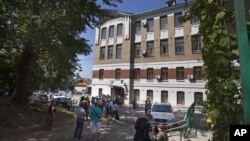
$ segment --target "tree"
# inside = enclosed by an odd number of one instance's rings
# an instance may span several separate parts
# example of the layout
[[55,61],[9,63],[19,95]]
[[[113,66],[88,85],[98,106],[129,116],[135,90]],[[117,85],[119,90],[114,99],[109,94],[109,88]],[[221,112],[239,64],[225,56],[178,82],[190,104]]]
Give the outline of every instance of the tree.
[[202,55],[204,62],[204,78],[206,81],[206,91],[208,103],[208,113],[212,119],[213,140],[217,141],[222,140],[229,140],[229,129],[230,125],[241,124],[243,121],[243,110],[241,101],[242,99],[242,94],[238,76],[239,76],[239,72],[235,67],[233,62],[239,58],[238,46],[236,42],[235,23],[235,17],[232,9],[228,9],[227,4],[229,4],[227,0],[196,0],[191,8],[190,12],[191,13],[187,12],[184,19],[190,18],[190,16],[194,15],[198,17],[200,21],[199,33],[203,38],[204,46],[202,50]]
[[[37,81],[41,82],[40,78],[45,78],[44,81],[49,77],[54,77],[54,80],[61,79],[66,79],[67,74],[72,74],[72,70],[75,69],[78,61],[77,54],[83,54],[87,55],[91,52],[90,45],[87,44],[87,40],[80,36],[82,32],[85,32],[87,26],[93,27],[98,24],[99,19],[104,16],[110,14],[111,10],[101,8],[101,5],[96,2],[96,0],[21,0],[17,1],[13,0],[0,0],[0,9],[1,14],[0,21],[0,32],[6,37],[1,37],[0,40],[4,40],[1,44],[1,50],[7,50],[8,47],[11,51],[15,50],[20,54],[15,62],[17,71],[15,79],[15,86],[14,84],[15,91],[13,101],[21,104],[25,104],[29,95],[30,87]],[[103,0],[103,4],[109,6],[115,6],[122,1],[120,0]]]

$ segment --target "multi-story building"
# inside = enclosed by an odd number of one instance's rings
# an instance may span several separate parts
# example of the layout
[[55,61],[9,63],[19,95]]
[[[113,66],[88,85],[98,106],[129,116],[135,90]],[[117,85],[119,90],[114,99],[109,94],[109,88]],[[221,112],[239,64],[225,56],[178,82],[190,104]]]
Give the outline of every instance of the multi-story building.
[[139,104],[143,104],[147,98],[153,102],[168,102],[175,106],[186,107],[194,102],[199,105],[206,99],[205,90],[205,83],[202,79],[202,67],[203,63],[201,55],[201,49],[202,45],[200,37],[196,35],[198,31],[199,24],[197,18],[194,17],[190,20],[183,23],[180,19],[183,14],[194,3],[171,5],[158,9],[135,14],[125,13],[120,13],[110,19],[106,19],[96,30],[95,43],[93,72],[92,85],[92,96],[96,96],[104,94],[114,95],[118,94],[126,97],[125,104],[128,104],[131,100],[135,98]]

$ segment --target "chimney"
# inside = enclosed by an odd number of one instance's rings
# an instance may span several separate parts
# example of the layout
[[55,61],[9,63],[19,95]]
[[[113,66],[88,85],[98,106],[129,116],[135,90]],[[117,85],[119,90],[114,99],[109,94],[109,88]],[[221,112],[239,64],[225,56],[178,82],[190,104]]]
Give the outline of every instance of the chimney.
[[167,6],[170,7],[176,5],[176,0],[168,0],[167,2]]

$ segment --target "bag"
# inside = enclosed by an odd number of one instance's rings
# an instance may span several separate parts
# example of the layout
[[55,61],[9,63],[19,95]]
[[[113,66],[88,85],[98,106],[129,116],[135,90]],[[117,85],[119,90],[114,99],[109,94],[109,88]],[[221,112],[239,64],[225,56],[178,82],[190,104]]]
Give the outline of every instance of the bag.
[[118,114],[116,114],[115,117],[116,120],[119,120],[120,119]]

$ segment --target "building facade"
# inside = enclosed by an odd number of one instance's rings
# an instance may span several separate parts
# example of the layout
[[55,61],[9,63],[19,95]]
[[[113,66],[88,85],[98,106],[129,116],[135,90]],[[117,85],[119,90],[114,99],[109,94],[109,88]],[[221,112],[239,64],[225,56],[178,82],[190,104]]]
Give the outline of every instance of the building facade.
[[92,83],[92,96],[99,96],[103,94],[107,95],[120,95],[125,97],[125,104],[129,104],[133,98],[140,104],[144,104],[145,99],[149,99],[152,102],[168,102],[174,106],[181,107],[187,107],[194,102],[199,106],[206,99],[205,90],[205,83],[202,79],[202,67],[203,63],[201,55],[202,42],[199,36],[197,36],[199,24],[198,20],[194,17],[183,23],[180,19],[183,14],[189,8],[192,3],[183,4],[168,6],[158,9],[135,14],[121,13],[110,19],[105,20],[96,30],[95,43],[93,72]]

